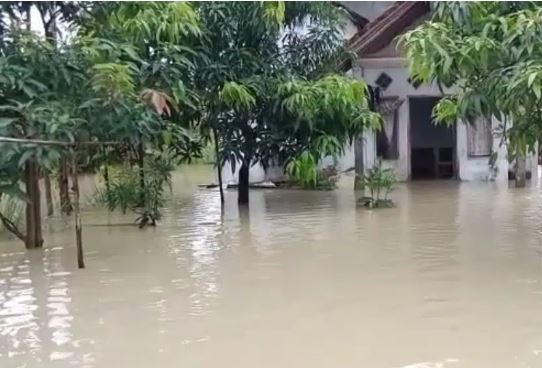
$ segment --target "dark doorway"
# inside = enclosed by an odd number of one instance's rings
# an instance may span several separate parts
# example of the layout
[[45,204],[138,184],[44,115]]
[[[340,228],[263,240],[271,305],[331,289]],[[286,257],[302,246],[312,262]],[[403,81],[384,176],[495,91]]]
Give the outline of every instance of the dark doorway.
[[409,98],[410,122],[411,171],[411,179],[443,179],[455,177],[455,133],[452,128],[441,125],[434,125],[432,118],[432,110],[441,98],[431,97],[424,97],[422,98]]

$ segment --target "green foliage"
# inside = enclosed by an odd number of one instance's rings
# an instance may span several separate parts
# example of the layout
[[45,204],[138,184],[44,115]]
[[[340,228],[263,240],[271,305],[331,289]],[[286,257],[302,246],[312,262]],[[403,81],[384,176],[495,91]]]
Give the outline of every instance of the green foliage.
[[298,133],[305,133],[309,139],[313,138],[317,141],[321,135],[333,136],[340,142],[345,143],[350,142],[365,129],[378,129],[381,124],[381,116],[369,110],[368,92],[366,84],[362,81],[336,75],[328,75],[314,81],[298,80],[292,80],[282,83],[278,87],[278,99],[281,103],[281,113],[284,120],[294,121],[293,129]]
[[280,104],[280,109],[277,115],[278,121],[275,127],[277,133],[275,137],[280,138],[286,137],[290,140],[282,140],[269,150],[270,156],[285,158],[285,162],[289,164],[297,162],[300,155],[304,156],[309,152],[316,168],[321,158],[328,156],[338,156],[344,152],[344,146],[352,141],[365,130],[371,130],[379,128],[381,124],[381,117],[369,109],[367,87],[363,81],[349,79],[345,77],[333,75],[328,75],[315,81],[293,80],[281,83],[278,87],[277,100]]
[[265,167],[272,164],[289,165],[291,171],[303,172],[300,158],[306,150],[317,161],[327,153],[338,153],[343,145],[366,128],[378,125],[378,116],[369,113],[366,84],[331,74],[336,62],[343,52],[343,39],[340,9],[332,4],[323,2],[250,2],[199,2],[196,7],[205,37],[201,49],[204,56],[198,61],[200,69],[194,80],[200,94],[203,114],[199,120],[204,137],[210,139],[212,131],[217,132],[221,164],[230,161],[234,171],[236,163],[249,164],[259,162]]
[[306,151],[296,157],[289,160],[285,167],[286,172],[294,183],[299,185],[305,189],[314,189],[331,190],[335,188],[338,177],[337,171],[332,166],[321,170],[318,166],[319,161],[310,152]]
[[239,110],[248,109],[253,108],[256,102],[254,97],[246,87],[233,81],[224,83],[223,87],[219,94],[219,97],[224,104],[228,107]]
[[161,214],[160,209],[165,205],[165,188],[171,188],[171,177],[170,173],[173,168],[172,162],[162,156],[151,156],[146,162],[144,168],[144,185],[142,189],[140,179],[140,172],[138,167],[123,167],[119,170],[109,174],[109,183],[99,189],[96,195],[96,199],[99,203],[103,204],[111,211],[118,209],[125,213],[129,210],[138,215],[136,221],[141,229],[148,224],[155,226],[157,221],[161,219]]
[[[83,63],[82,55],[74,45],[59,45],[55,47],[48,41],[29,31],[15,28],[0,35],[1,52],[0,57],[0,135],[18,138],[30,138],[69,141],[73,142],[86,135],[86,131],[81,131],[84,121],[77,107],[79,103],[78,99],[84,89],[84,73],[80,67]],[[61,148],[52,146],[20,145],[4,143],[1,146],[3,155],[0,159],[0,166],[4,182],[11,184],[9,188],[1,190],[25,198],[19,182],[23,177],[25,163],[29,160],[37,161],[41,167],[50,169],[55,166],[61,154]]]
[[305,151],[296,158],[291,159],[286,166],[286,170],[289,175],[302,186],[305,188],[315,188],[317,184],[318,174],[317,161],[311,153]]
[[370,208],[384,208],[393,207],[393,202],[388,198],[397,180],[397,179],[392,169],[383,169],[380,159],[379,162],[372,168],[367,171],[362,181],[364,187],[369,190],[370,195],[362,198],[361,201],[364,206]]
[[92,89],[100,96],[104,97],[109,101],[118,99],[134,93],[134,80],[131,72],[129,66],[117,63],[101,63],[93,66],[93,74],[91,82]]
[[406,51],[412,76],[416,80],[427,83],[436,82],[444,86],[456,86],[458,92],[442,100],[434,110],[434,114],[441,123],[454,124],[458,118],[471,123],[475,117],[493,115],[502,122],[501,131],[511,153],[532,150],[542,131],[542,48],[538,41],[542,35],[542,6],[536,2],[434,2],[432,19],[402,36],[400,40]]
[[[189,3],[106,3],[98,2],[85,4],[57,2],[31,2],[22,5],[18,2],[0,4],[3,12],[0,27],[0,136],[74,142],[89,141],[114,141],[122,144],[107,148],[83,147],[78,148],[81,165],[96,168],[102,163],[145,163],[145,151],[153,153],[152,164],[156,166],[155,152],[161,152],[157,157],[172,156],[175,162],[188,161],[199,154],[201,148],[197,134],[191,126],[197,98],[189,86],[195,66],[192,60],[197,53],[190,47],[194,39],[202,37],[197,14]],[[27,161],[35,161],[41,169],[55,170],[61,156],[68,154],[59,146],[23,145],[2,143],[0,147],[3,155],[0,159],[0,192],[26,198],[20,186],[25,175],[24,166]],[[137,209],[144,222],[153,222],[159,218],[161,191],[156,187],[167,185],[165,180],[156,181],[152,173],[156,169],[148,167],[149,180],[144,182],[145,192],[150,194],[147,202]],[[129,188],[130,180],[115,181],[115,196],[109,199],[115,206],[126,209],[133,202],[134,192]],[[29,26],[31,9],[38,9],[45,31],[45,36],[31,31]],[[69,28],[69,37],[62,41],[59,25]]]
[[139,185],[136,171],[129,168],[122,167],[113,171],[110,167],[109,170],[109,177],[107,187],[99,188],[95,195],[95,200],[99,203],[105,205],[111,212],[119,208],[124,215],[133,205],[136,205],[139,199]]

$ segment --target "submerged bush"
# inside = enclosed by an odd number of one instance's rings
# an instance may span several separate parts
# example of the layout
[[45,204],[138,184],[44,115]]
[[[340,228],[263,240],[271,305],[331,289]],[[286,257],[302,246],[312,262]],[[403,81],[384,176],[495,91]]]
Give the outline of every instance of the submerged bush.
[[139,216],[135,220],[141,228],[149,224],[155,226],[157,221],[161,218],[161,214],[160,209],[164,206],[165,200],[165,193],[166,187],[171,190],[171,171],[174,167],[170,160],[161,156],[154,157],[148,156],[142,174],[137,166],[130,167],[126,166],[117,171],[109,174],[107,182],[103,188],[98,189],[96,196],[98,202],[105,205],[111,212],[119,208],[124,214],[128,209]]
[[361,201],[364,206],[370,208],[386,208],[393,207],[394,203],[388,197],[397,181],[394,171],[391,169],[383,169],[380,159],[377,164],[366,173],[362,181],[364,188],[369,190],[370,195],[362,198]]
[[305,189],[314,189],[331,190],[335,188],[338,178],[338,174],[334,166],[329,166],[323,169],[318,169],[318,162],[311,153],[305,151],[295,158],[291,159],[286,166],[286,172],[294,183]]

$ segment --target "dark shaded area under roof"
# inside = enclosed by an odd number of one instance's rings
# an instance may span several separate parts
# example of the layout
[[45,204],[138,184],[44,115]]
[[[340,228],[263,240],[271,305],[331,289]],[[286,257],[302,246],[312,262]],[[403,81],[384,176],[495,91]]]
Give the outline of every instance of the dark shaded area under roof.
[[[422,1],[415,1],[411,2],[405,1],[395,1],[389,6],[379,15],[370,22],[349,41],[349,48],[358,56],[376,52],[387,45],[407,27],[413,23],[420,17],[430,11],[428,2]],[[340,67],[343,71],[351,68],[351,60],[346,60],[341,63]]]

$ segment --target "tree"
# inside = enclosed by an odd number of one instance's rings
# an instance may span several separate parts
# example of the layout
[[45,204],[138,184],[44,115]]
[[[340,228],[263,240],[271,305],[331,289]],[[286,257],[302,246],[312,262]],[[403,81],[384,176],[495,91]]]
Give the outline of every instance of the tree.
[[[154,226],[158,214],[157,207],[162,203],[158,199],[162,192],[163,176],[155,173],[152,167],[170,160],[175,162],[187,160],[200,153],[201,147],[191,132],[190,123],[194,105],[190,100],[195,98],[187,84],[194,72],[195,66],[190,59],[196,53],[189,45],[201,36],[197,15],[188,3],[178,3],[157,2],[153,3],[114,3],[100,4],[91,10],[92,20],[84,24],[81,34],[96,36],[121,46],[124,51],[115,57],[109,56],[106,60],[117,60],[112,63],[102,63],[95,66],[96,72],[92,85],[98,99],[88,106],[98,126],[102,120],[116,120],[116,127],[113,131],[105,130],[104,134],[114,135],[116,140],[122,140],[127,145],[119,148],[126,153],[120,157],[129,158],[129,173],[133,164],[137,166],[139,188],[128,208],[141,212],[140,227],[150,222]],[[112,209],[117,207],[115,194],[110,194],[104,198]],[[128,183],[121,184],[124,189],[133,185],[131,176],[122,176]],[[106,188],[111,190],[106,166]],[[152,164],[146,165],[146,157],[151,157]],[[102,153],[109,158],[116,153]],[[113,189],[121,189],[115,183]]]
[[286,137],[290,140],[276,142],[277,147],[272,152],[279,153],[279,157],[284,158],[288,172],[296,172],[296,168],[305,167],[312,177],[311,182],[312,186],[316,185],[317,166],[321,158],[327,156],[336,156],[344,153],[344,145],[352,143],[355,138],[365,130],[379,129],[381,122],[381,117],[370,110],[368,87],[362,80],[352,80],[343,76],[329,75],[311,82],[303,80],[285,82],[279,86],[278,99],[281,108],[276,116],[281,118],[273,131],[281,133],[277,137]]
[[[73,49],[67,47],[59,52],[47,42],[29,31],[16,29],[3,35],[0,62],[0,116],[3,123],[0,128],[0,135],[18,138],[48,138],[73,141],[74,137],[73,129],[78,126],[78,118],[73,115],[69,92],[70,88],[78,84],[82,75],[71,65],[77,57]],[[26,231],[25,242],[28,248],[38,247],[42,245],[39,179],[39,169],[43,168],[49,170],[59,158],[60,152],[54,148],[30,146],[20,146],[16,144],[2,144],[4,156],[1,165],[10,177],[7,181],[10,187],[3,189],[3,194],[21,195],[26,200]],[[25,181],[25,192],[19,189],[18,180]]]
[[[217,167],[220,175],[220,168],[228,161],[234,169],[240,163],[238,195],[239,204],[248,204],[250,166],[260,162],[265,168],[272,163],[284,164],[286,159],[304,150],[308,142],[317,142],[322,130],[312,128],[321,125],[322,120],[335,118],[333,109],[325,114],[316,103],[327,84],[345,88],[340,91],[329,91],[325,99],[335,99],[350,88],[356,89],[353,81],[325,76],[331,72],[337,58],[343,50],[343,36],[341,32],[340,9],[330,4],[321,2],[201,2],[197,7],[202,23],[204,38],[202,49],[205,56],[195,80],[200,92],[203,115],[201,120],[203,132],[214,132],[217,148]],[[343,124],[332,126],[331,120],[326,128],[337,128],[328,131],[328,143],[338,143],[348,135]],[[301,101],[303,109],[285,109],[282,99],[291,99],[290,108]],[[357,89],[360,98],[366,94],[365,89]],[[308,122],[312,119],[320,120],[320,123]],[[360,99],[359,106],[363,108],[364,100]],[[321,155],[326,154],[326,149],[322,149]],[[334,146],[342,148],[343,143]]]
[[[133,137],[135,129],[150,123],[162,122],[158,105],[160,100],[144,91],[140,96],[134,92],[131,70],[133,66],[132,59],[138,59],[134,46],[82,34],[74,34],[68,42],[53,42],[27,29],[28,25],[12,18],[0,37],[0,135],[15,138],[35,140],[57,140],[65,142],[97,141],[113,137],[120,140]],[[1,220],[8,230],[24,241],[28,249],[42,246],[39,177],[40,168],[46,172],[57,166],[68,154],[62,146],[20,145],[16,143],[3,143],[0,165],[3,176],[1,194],[18,196],[26,201],[26,234],[22,233],[8,215],[0,216]],[[19,187],[19,180],[25,181],[25,190]],[[25,4],[22,9],[28,14],[28,9]]]
[[[434,114],[440,122],[451,124],[460,119],[470,123],[478,116],[486,117],[495,116],[502,124],[499,131],[508,145],[509,153],[515,156],[521,170],[526,152],[533,151],[542,131],[542,48],[537,40],[542,36],[542,7],[536,2],[443,2],[433,4],[432,19],[402,36],[401,44],[405,47],[412,77],[421,82],[436,82],[447,87],[455,86],[455,93],[441,100],[434,110]],[[518,178],[517,185],[524,185],[524,179]]]

